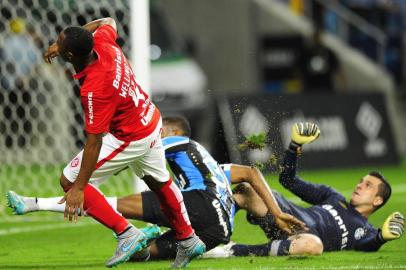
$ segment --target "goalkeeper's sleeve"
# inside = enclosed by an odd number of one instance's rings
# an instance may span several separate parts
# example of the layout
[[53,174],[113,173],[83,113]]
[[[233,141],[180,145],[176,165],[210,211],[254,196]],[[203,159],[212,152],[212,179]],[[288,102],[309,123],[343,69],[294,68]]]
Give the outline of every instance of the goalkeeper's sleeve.
[[371,228],[367,231],[367,235],[356,242],[354,246],[354,250],[368,252],[375,252],[379,250],[382,245],[386,243],[386,241],[382,239],[381,234],[381,229],[375,230],[377,229]]
[[386,219],[381,229],[374,232],[376,233],[371,233],[366,237],[362,238],[355,246],[355,250],[371,252],[372,251],[377,251],[382,245],[388,241],[393,240],[399,238],[403,234],[404,228],[404,218],[402,214],[398,212],[394,212]]
[[304,201],[314,205],[321,203],[331,196],[335,196],[339,200],[346,200],[343,196],[333,189],[325,185],[316,184],[307,182],[300,178],[296,173],[297,163],[298,159],[298,155],[296,151],[289,149],[285,153],[281,168],[282,170],[279,176],[279,181],[282,185],[284,187],[293,193]]

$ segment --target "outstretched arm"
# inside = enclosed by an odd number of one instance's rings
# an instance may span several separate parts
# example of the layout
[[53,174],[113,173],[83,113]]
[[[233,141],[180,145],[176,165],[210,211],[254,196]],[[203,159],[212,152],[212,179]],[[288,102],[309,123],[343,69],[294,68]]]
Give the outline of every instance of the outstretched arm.
[[285,155],[282,166],[282,171],[279,176],[279,180],[282,186],[283,186],[304,201],[311,204],[317,204],[322,202],[326,200],[330,195],[339,195],[335,190],[327,186],[323,185],[315,184],[304,181],[298,176],[296,174],[297,159],[298,159],[297,155],[296,150],[289,149],[285,153]]
[[389,215],[382,226],[380,230],[371,229],[368,235],[359,241],[355,247],[356,250],[363,251],[377,251],[382,245],[388,241],[399,239],[402,235],[404,231],[404,222],[405,220],[403,216],[400,212],[395,212]]
[[317,125],[310,123],[297,123],[292,126],[291,137],[291,142],[287,151],[286,151],[282,166],[282,172],[280,173],[279,180],[283,186],[306,202],[313,204],[317,204],[322,202],[332,195],[340,195],[331,188],[324,185],[319,185],[306,182],[299,178],[296,174],[296,170],[298,155],[301,151],[302,146],[305,144],[310,143],[317,139],[320,135],[320,131]]
[[305,230],[307,229],[305,224],[294,217],[285,213],[281,210],[266,181],[262,173],[257,168],[240,165],[231,164],[230,173],[231,183],[235,184],[244,182],[249,183],[254,190],[260,198],[264,203],[268,211],[270,211],[275,218],[276,222],[281,229],[289,233],[292,233],[297,230]]

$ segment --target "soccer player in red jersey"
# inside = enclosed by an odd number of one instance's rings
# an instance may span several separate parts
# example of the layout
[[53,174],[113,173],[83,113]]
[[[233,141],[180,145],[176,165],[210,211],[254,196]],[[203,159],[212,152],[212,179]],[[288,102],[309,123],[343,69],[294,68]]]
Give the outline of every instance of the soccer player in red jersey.
[[128,166],[158,195],[162,209],[176,233],[179,242],[177,254],[173,267],[182,267],[187,265],[191,259],[205,252],[205,245],[195,234],[188,217],[182,195],[177,187],[172,181],[166,168],[164,149],[160,137],[162,122],[160,113],[148,96],[137,83],[133,72],[120,47],[116,44],[117,30],[115,21],[110,18],[103,18],[89,23],[81,27],[69,26],[61,32],[56,42],[50,46],[43,56],[49,64],[53,58],[60,56],[66,61],[72,64],[77,73],[74,77],[79,80],[81,100],[85,115],[85,129],[87,133],[87,140],[83,150],[65,167],[61,176],[60,183],[66,193],[61,202],[66,202],[65,215],[70,221],[77,221],[78,215],[85,212],[112,230],[117,234],[118,244],[115,254],[105,265],[111,267],[126,261],[133,254],[143,249],[146,245],[146,236],[110,207],[104,196],[92,183],[98,183]]

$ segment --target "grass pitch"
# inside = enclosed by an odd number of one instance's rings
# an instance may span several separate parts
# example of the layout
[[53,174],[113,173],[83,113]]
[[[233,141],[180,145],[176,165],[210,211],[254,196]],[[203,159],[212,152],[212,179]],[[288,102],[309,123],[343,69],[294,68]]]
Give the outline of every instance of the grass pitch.
[[[105,269],[104,262],[113,254],[115,247],[115,241],[110,231],[89,218],[83,218],[76,224],[70,224],[62,220],[62,215],[57,213],[47,214],[34,213],[26,216],[16,217],[9,222],[0,222],[0,269]],[[406,269],[406,237],[385,244],[377,253],[349,252],[334,252],[315,257],[306,256],[294,257],[252,257],[221,259],[196,259],[189,265],[189,269]],[[387,204],[369,219],[375,227],[380,227],[387,216],[394,211],[400,211],[406,214],[406,160],[399,166],[381,167],[380,171],[388,178],[392,185],[393,193],[392,197]],[[305,179],[312,182],[323,183],[333,186],[348,198],[354,187],[361,177],[376,167],[352,169],[338,170],[308,171],[299,174]],[[237,216],[232,240],[241,243],[265,243],[266,239],[259,228],[248,224],[245,219],[245,213],[241,212]],[[168,269],[171,261],[141,263],[126,263],[118,266],[119,269]],[[296,202],[302,203],[279,185],[276,175],[268,175],[270,187],[279,191]],[[136,225],[142,226],[142,223],[135,222]]]

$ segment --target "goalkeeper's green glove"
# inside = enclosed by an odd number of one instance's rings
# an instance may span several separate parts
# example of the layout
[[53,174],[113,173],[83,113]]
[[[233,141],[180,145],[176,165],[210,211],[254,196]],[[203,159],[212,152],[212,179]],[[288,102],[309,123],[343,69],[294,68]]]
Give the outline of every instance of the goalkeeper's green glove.
[[386,241],[392,240],[400,238],[404,231],[404,220],[405,220],[403,216],[400,212],[394,212],[386,219],[383,225],[381,230],[381,234],[382,238]]
[[291,143],[289,147],[291,149],[296,151],[300,147],[305,144],[310,143],[317,139],[320,135],[320,130],[317,125],[313,123],[307,122],[304,123],[300,122],[301,123],[296,123],[292,126],[291,131]]

